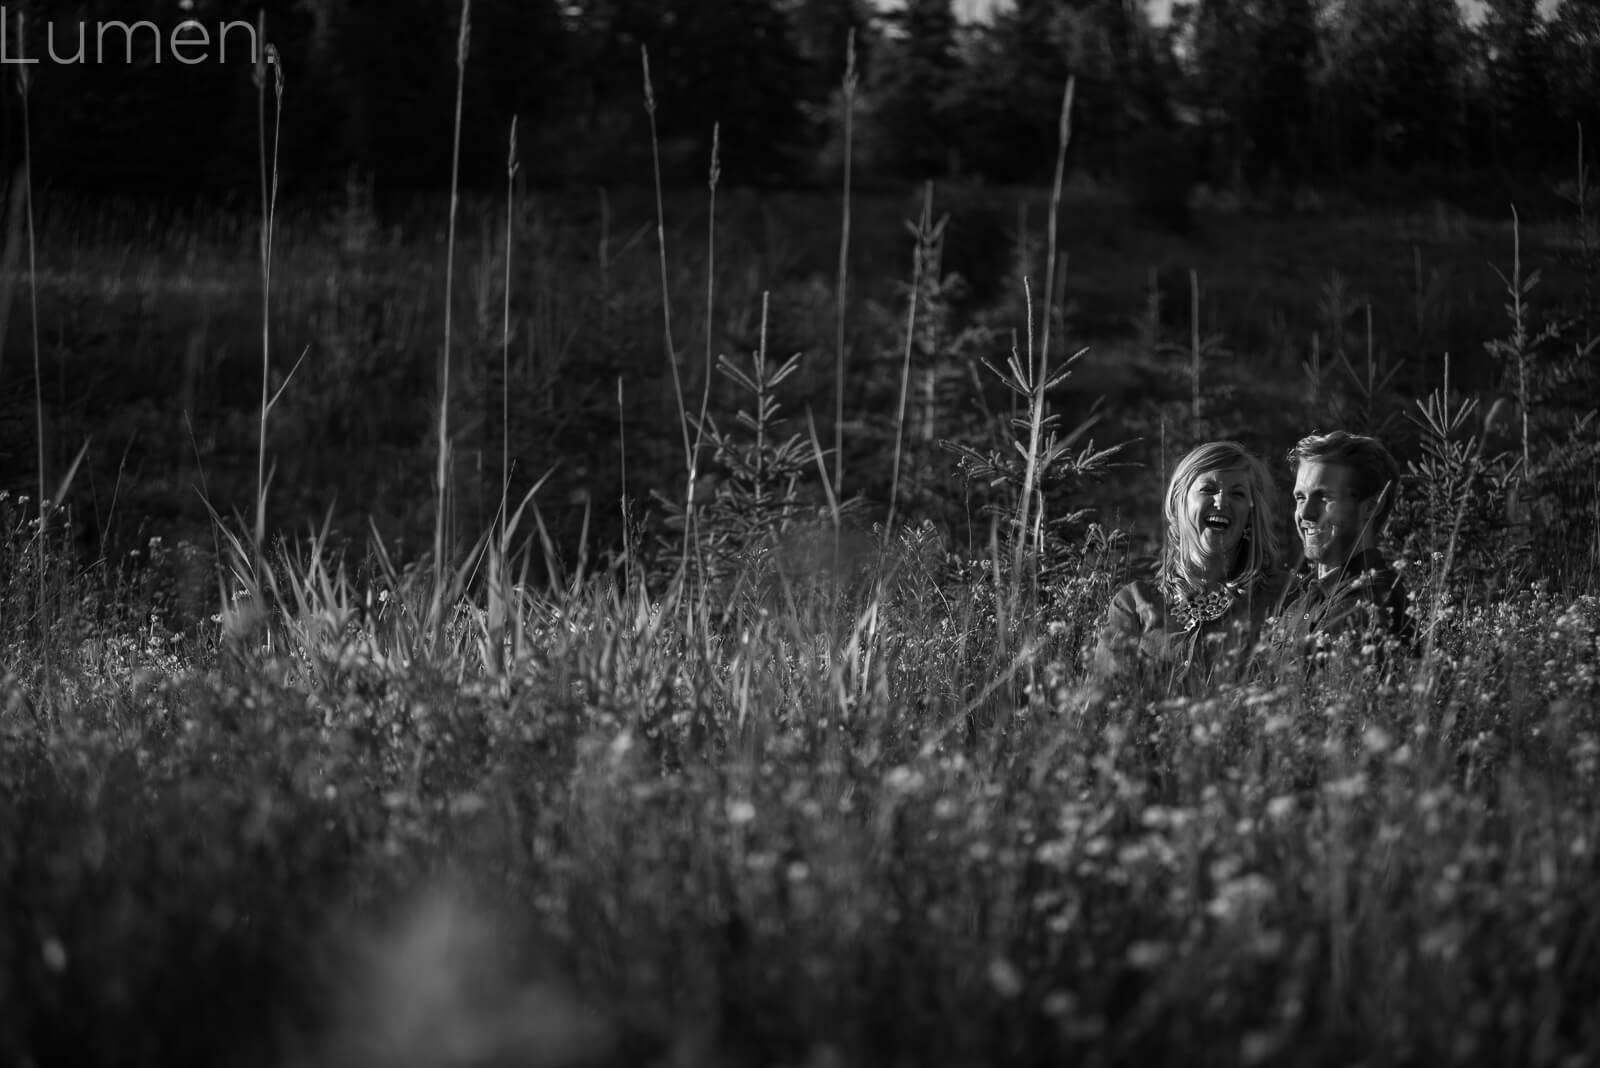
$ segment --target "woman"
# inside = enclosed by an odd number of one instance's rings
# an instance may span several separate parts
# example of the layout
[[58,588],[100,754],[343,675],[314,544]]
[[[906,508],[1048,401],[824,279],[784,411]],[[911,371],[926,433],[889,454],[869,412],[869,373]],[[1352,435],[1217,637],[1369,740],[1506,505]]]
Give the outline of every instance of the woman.
[[1101,626],[1094,655],[1093,672],[1099,679],[1140,677],[1158,684],[1203,684],[1230,667],[1243,666],[1288,580],[1280,564],[1273,481],[1265,465],[1236,441],[1201,444],[1180,460],[1168,485],[1164,503],[1165,541],[1155,579],[1134,581],[1115,594]]

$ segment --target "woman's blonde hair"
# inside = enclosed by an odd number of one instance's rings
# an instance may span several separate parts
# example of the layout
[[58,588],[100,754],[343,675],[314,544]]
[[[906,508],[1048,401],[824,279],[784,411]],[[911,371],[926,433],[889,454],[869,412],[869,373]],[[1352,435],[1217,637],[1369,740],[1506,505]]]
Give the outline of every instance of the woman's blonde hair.
[[1176,466],[1167,487],[1164,502],[1165,540],[1157,576],[1164,583],[1195,590],[1202,584],[1205,564],[1199,548],[1201,532],[1188,521],[1182,506],[1191,485],[1203,472],[1218,469],[1240,469],[1246,474],[1251,496],[1248,525],[1240,547],[1240,557],[1229,580],[1247,586],[1260,576],[1278,570],[1280,549],[1276,518],[1277,489],[1267,466],[1237,441],[1217,441],[1199,445],[1183,457]]

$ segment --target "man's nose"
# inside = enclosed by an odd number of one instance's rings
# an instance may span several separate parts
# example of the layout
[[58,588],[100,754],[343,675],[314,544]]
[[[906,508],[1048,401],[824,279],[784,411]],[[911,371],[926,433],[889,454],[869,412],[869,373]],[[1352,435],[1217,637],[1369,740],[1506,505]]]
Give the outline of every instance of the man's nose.
[[1313,502],[1303,502],[1298,509],[1298,517],[1303,520],[1315,521],[1320,510]]

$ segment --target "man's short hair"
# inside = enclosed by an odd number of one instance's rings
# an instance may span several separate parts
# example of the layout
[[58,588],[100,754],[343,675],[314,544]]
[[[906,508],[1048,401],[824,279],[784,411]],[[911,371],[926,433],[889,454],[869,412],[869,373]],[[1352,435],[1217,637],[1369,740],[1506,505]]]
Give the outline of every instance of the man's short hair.
[[1378,497],[1379,501],[1372,520],[1374,533],[1381,533],[1400,490],[1400,469],[1390,452],[1378,439],[1341,430],[1325,433],[1315,432],[1300,439],[1287,455],[1291,471],[1296,473],[1303,462],[1318,462],[1343,466],[1351,472],[1353,487],[1360,500]]

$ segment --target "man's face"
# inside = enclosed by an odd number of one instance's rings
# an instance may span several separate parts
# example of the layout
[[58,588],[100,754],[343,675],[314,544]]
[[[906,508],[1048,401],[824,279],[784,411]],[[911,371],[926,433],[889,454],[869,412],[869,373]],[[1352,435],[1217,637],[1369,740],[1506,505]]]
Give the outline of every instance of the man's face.
[[1370,528],[1377,499],[1359,500],[1354,485],[1353,472],[1346,466],[1316,461],[1300,463],[1294,486],[1296,528],[1308,560],[1317,564],[1322,574],[1342,567],[1356,551],[1372,543],[1376,532]]

